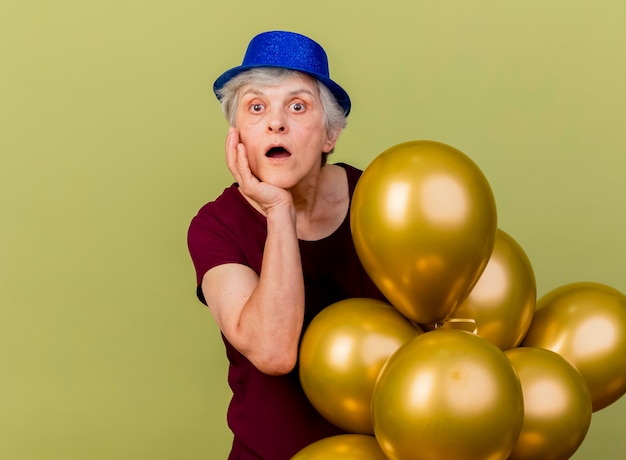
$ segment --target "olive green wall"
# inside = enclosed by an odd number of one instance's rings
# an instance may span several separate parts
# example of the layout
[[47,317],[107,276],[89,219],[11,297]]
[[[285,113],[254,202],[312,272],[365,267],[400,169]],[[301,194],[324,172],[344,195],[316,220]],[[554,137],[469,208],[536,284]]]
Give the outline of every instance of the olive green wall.
[[[331,59],[331,73],[353,97],[353,114],[333,158],[364,167],[384,149],[406,140],[431,139],[451,144],[471,156],[487,175],[497,200],[499,225],[521,244],[534,265],[540,294],[570,281],[599,281],[626,292],[626,245],[624,108],[626,104],[626,3],[614,0],[444,1],[439,0],[375,2],[324,0],[314,2],[161,0],[1,0],[0,11],[0,458],[9,460],[224,459],[230,439],[224,420],[228,397],[222,344],[209,313],[194,298],[194,274],[186,249],[186,228],[195,211],[232,181],[222,161],[226,125],[209,87],[220,72],[239,63],[251,35],[273,28],[301,31],[324,44]],[[591,429],[575,459],[625,458],[626,397],[593,416]]]

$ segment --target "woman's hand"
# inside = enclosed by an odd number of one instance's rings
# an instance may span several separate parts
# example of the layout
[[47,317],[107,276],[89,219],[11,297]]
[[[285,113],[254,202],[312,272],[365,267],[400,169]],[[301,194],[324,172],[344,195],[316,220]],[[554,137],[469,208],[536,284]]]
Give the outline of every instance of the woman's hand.
[[226,164],[232,175],[239,185],[240,191],[250,200],[257,204],[262,211],[267,214],[274,208],[287,205],[289,207],[293,207],[293,201],[290,193],[282,188],[260,181],[252,172],[249,166],[245,145],[239,142],[239,136],[236,128],[230,127],[226,141]]

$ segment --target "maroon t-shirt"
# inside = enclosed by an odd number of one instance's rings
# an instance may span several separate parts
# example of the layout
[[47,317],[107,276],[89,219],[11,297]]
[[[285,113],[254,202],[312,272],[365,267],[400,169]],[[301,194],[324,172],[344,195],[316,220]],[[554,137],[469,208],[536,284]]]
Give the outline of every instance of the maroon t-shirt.
[[[287,460],[304,447],[322,438],[343,433],[342,431],[324,419],[309,402],[300,385],[297,366],[291,373],[281,376],[270,376],[259,371],[222,336],[225,344],[229,365],[228,381],[233,393],[227,416],[229,425],[234,434],[233,448],[228,459]],[[205,303],[200,286],[204,274],[210,269],[220,264],[237,263],[249,266],[260,275],[264,246],[267,233],[265,217],[250,205],[233,184],[214,201],[203,206],[191,222],[188,234],[188,246],[197,272],[197,296]],[[315,315],[334,302],[348,298],[365,297],[384,300],[383,296],[365,272],[358,258],[353,244],[348,213],[340,227],[331,235],[319,241],[299,241],[305,284],[305,317],[303,331]],[[351,198],[361,172],[352,166],[340,164],[346,170]]]

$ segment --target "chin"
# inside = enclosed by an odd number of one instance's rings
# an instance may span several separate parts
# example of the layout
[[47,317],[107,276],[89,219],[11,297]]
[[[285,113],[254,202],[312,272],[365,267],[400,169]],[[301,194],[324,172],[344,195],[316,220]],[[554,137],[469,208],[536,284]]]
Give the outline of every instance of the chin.
[[261,181],[284,189],[288,189],[294,186],[296,182],[292,173],[288,171],[284,170],[266,170],[260,171],[255,175]]
[[288,180],[284,178],[268,178],[268,180],[263,180],[263,182],[267,183],[272,185],[283,189],[288,190],[294,187],[296,185],[295,184],[292,180]]

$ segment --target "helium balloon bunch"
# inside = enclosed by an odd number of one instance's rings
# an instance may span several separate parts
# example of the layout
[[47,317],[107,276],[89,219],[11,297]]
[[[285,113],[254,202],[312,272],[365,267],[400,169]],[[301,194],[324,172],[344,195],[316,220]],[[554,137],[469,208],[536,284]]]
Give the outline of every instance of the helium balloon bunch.
[[570,458],[582,443],[590,426],[592,413],[612,404],[626,392],[626,295],[607,285],[583,281],[562,286],[538,299],[533,268],[523,249],[509,234],[498,228],[494,195],[483,173],[469,157],[449,145],[431,141],[413,141],[394,146],[381,154],[366,168],[354,192],[350,214],[353,240],[361,262],[389,303],[365,298],[349,299],[330,305],[314,318],[304,334],[300,349],[300,382],[311,403],[326,418],[348,434],[324,439],[308,446],[294,456],[294,460],[337,458],[360,460],[436,460],[448,459],[485,460],[558,460]]

